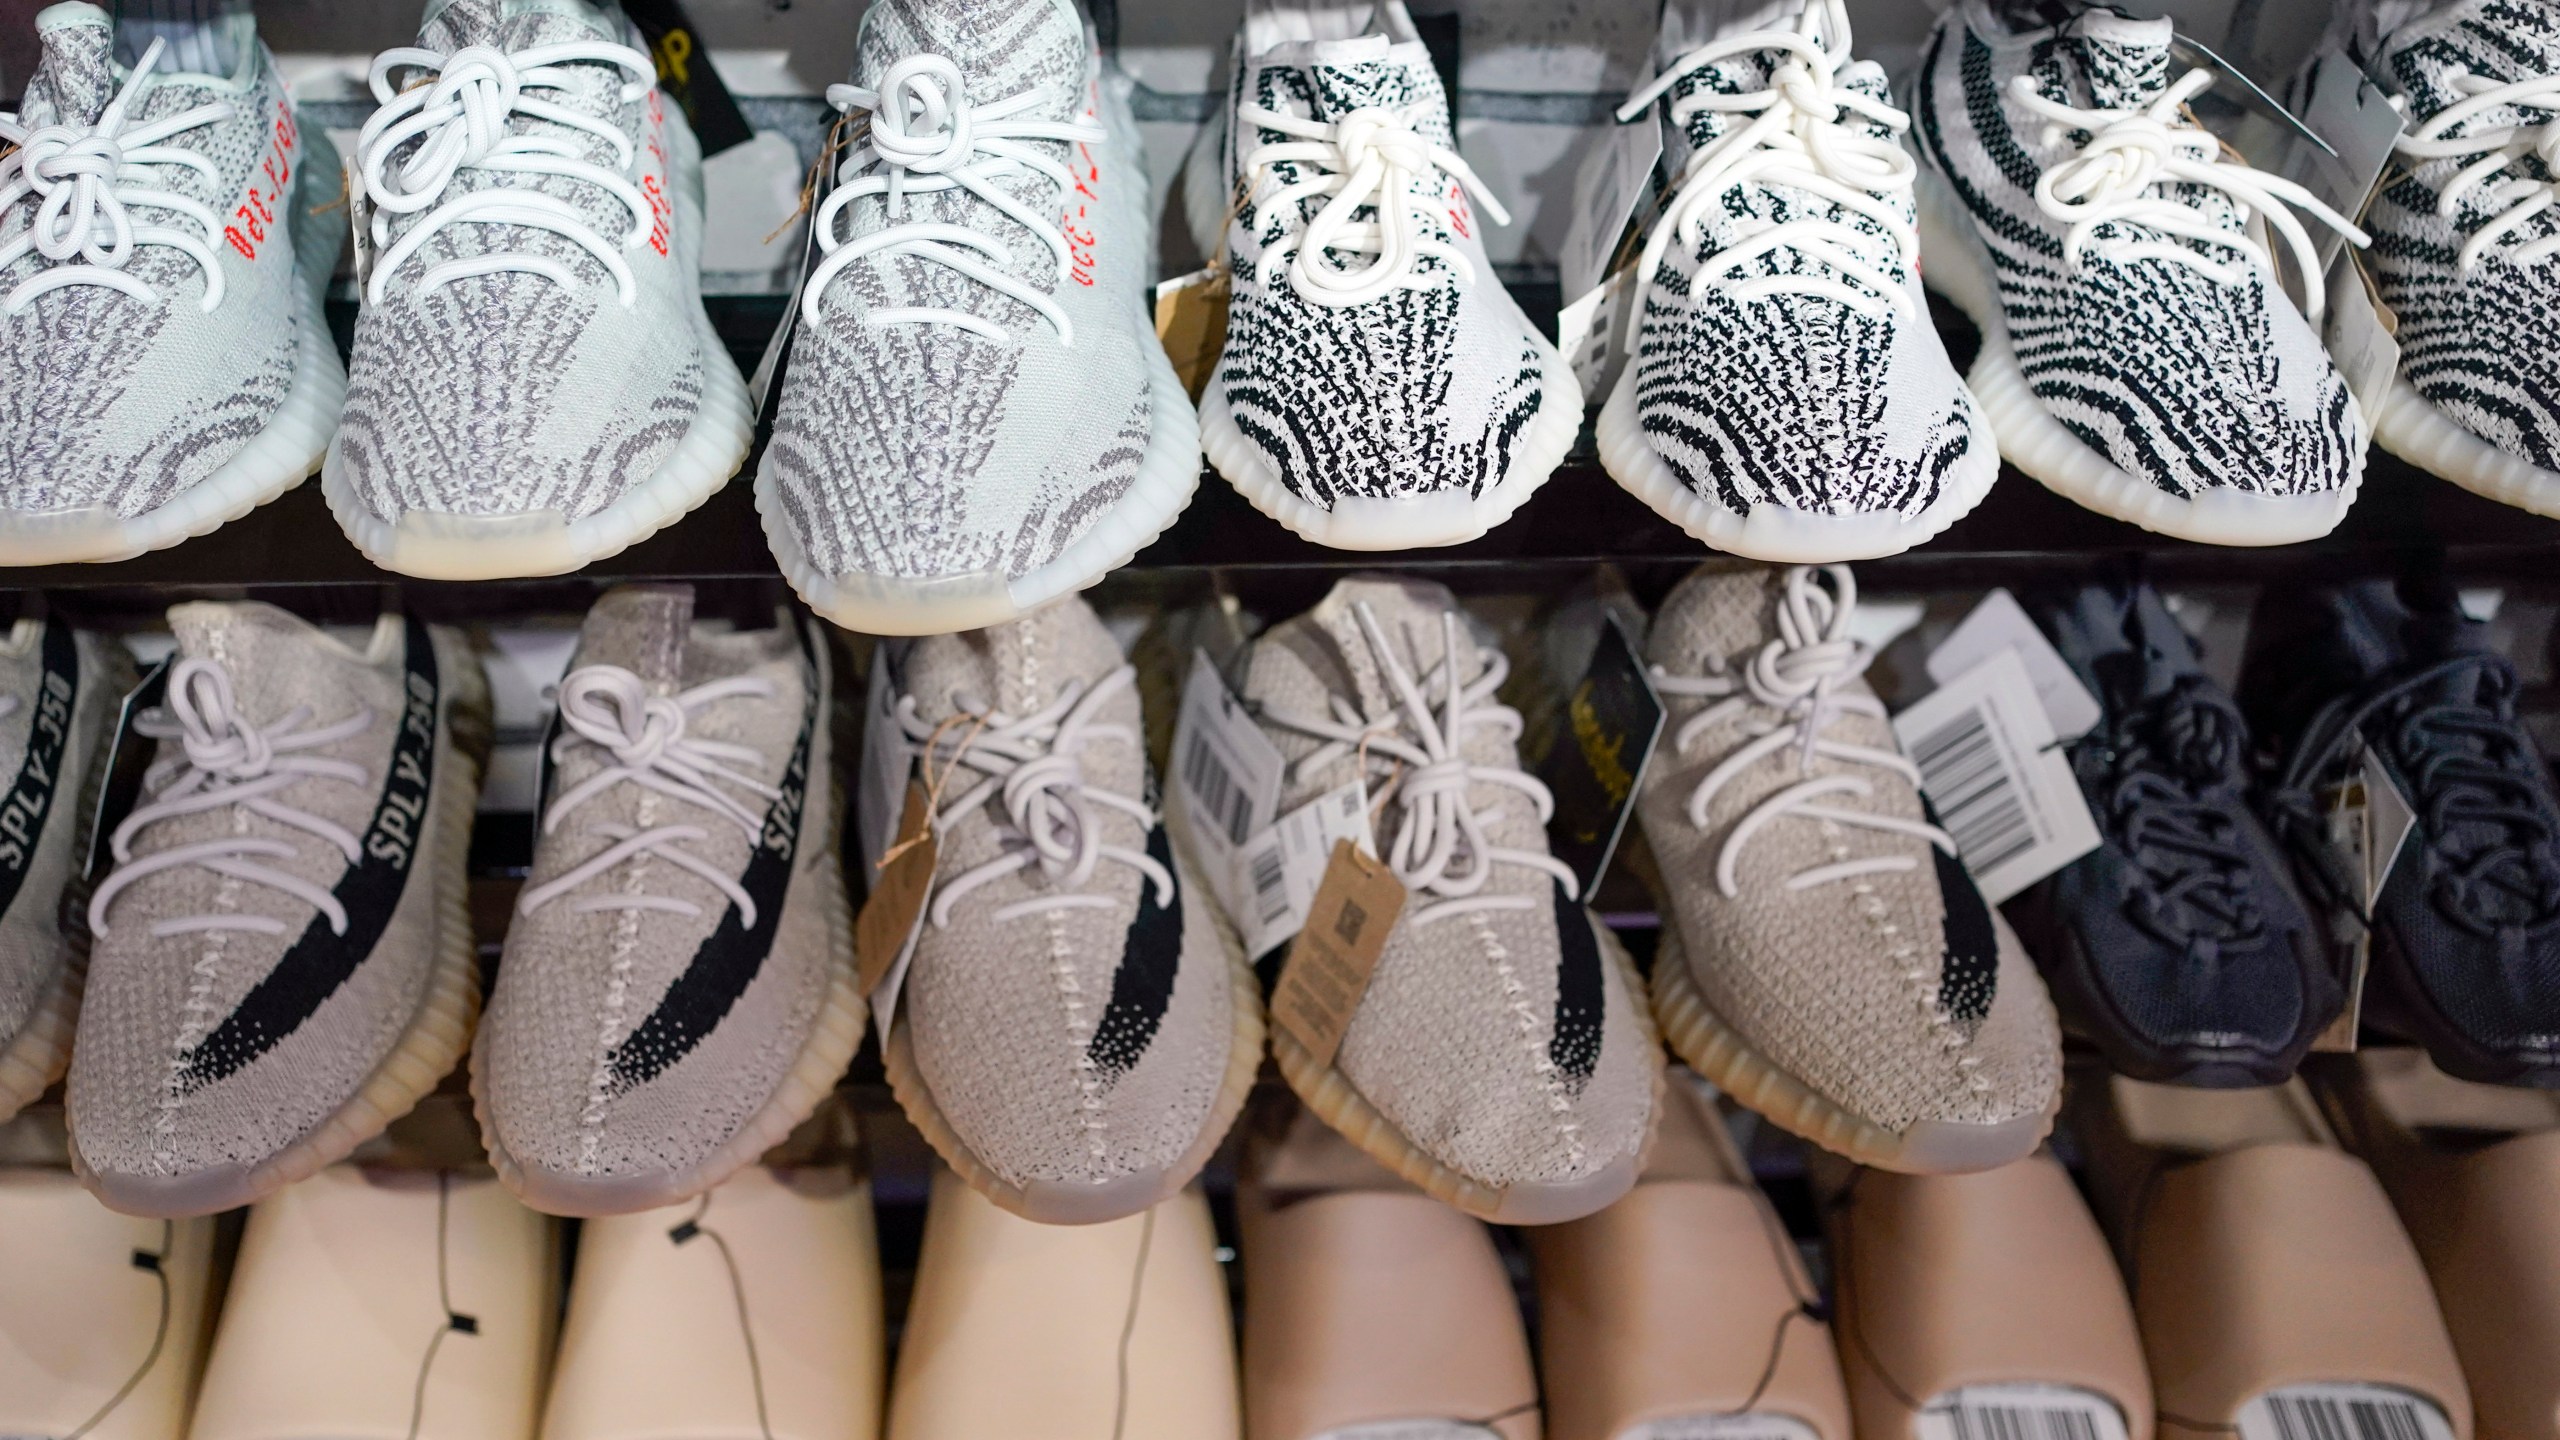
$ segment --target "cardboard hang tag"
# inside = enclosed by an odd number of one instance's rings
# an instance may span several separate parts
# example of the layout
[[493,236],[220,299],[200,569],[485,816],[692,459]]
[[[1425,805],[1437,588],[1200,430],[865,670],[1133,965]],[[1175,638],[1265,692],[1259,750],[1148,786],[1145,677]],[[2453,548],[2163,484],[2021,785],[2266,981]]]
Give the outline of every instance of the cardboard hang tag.
[[1337,841],[1309,912],[1308,921],[1295,938],[1271,1000],[1271,1019],[1321,1067],[1330,1067],[1408,897],[1392,869],[1346,839]]
[[2378,416],[2397,373],[2401,349],[2396,337],[2397,317],[2379,296],[2360,255],[2350,254],[2344,263],[2333,266],[2329,278],[2324,344],[2368,420]]
[[921,780],[910,780],[895,843],[871,872],[869,893],[856,922],[857,983],[869,1000],[874,1029],[885,1035],[894,1016],[896,1000],[923,924],[938,862],[938,836],[934,830],[930,795]]
[[[2181,63],[2213,72],[2217,81],[2194,108],[2228,113],[2216,132],[2256,170],[2298,182],[2332,210],[2352,220],[2360,216],[2405,127],[2400,113],[2351,59],[2343,55],[2330,55],[2315,67],[2305,87],[2302,114],[2288,109],[2215,51],[2181,34],[2173,40],[2172,55]],[[2335,270],[2337,257],[2349,247],[2344,235],[2316,223],[2309,228],[2324,270]],[[2302,277],[2305,286],[2315,284],[2323,277]]]
[[2364,989],[2370,966],[2370,928],[2361,917],[2371,915],[2414,826],[2415,813],[2381,761],[2369,747],[2359,746],[2359,760],[2347,777],[2327,793],[2328,836],[2358,888],[2361,915],[2333,911],[2329,917],[2346,1000],[2338,1016],[2310,1047],[2319,1053],[2353,1053],[2358,1047]]
[[1195,402],[1201,397],[1223,351],[1226,337],[1231,290],[1230,274],[1222,267],[1214,266],[1162,281],[1154,292],[1154,324],[1160,341],[1175,372]]

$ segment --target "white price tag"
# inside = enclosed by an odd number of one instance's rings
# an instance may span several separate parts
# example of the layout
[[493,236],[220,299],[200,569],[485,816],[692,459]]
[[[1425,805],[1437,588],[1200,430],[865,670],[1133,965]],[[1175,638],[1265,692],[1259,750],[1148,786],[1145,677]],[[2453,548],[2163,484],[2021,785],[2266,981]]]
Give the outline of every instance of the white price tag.
[[1377,853],[1369,821],[1365,785],[1355,779],[1290,812],[1271,827],[1250,837],[1235,853],[1232,887],[1241,902],[1229,912],[1244,940],[1247,957],[1258,958],[1292,938],[1303,926],[1337,840],[1348,839],[1373,858]]
[[1558,321],[1557,345],[1587,397],[1605,398],[1621,370],[1626,353],[1625,333],[1636,307],[1628,303],[1635,290],[1633,269],[1623,270],[1560,310]]
[[1821,1440],[1814,1428],[1795,1417],[1769,1412],[1748,1412],[1739,1414],[1721,1413],[1652,1420],[1617,1433],[1611,1440]]
[[2239,1409],[2235,1424],[2241,1440],[2442,1440],[2453,1440],[2452,1426],[2440,1408],[2417,1394],[2393,1387],[2363,1383],[2310,1383],[2280,1387],[2253,1398]]
[[1962,1387],[1934,1398],[1914,1417],[1918,1440],[2129,1440],[2126,1424],[2119,1408],[2098,1393],[2073,1386],[2032,1384],[1994,1384]]
[[2100,704],[2006,588],[1992,590],[1924,661],[1927,674],[1941,686],[1975,668],[2003,649],[2016,650],[2057,738],[2067,743],[2088,734],[2104,717]]
[[2360,257],[2350,255],[2345,263],[2334,266],[2328,280],[2324,341],[2333,361],[2368,419],[2378,415],[2397,372],[2401,349],[2396,337],[2396,320],[2372,288]]
[[1650,109],[1632,122],[1612,124],[1575,174],[1572,219],[1558,253],[1560,276],[1566,296],[1577,296],[1598,289],[1611,270],[1629,224],[1645,221],[1654,193],[1654,173],[1663,153],[1662,120]]
[[2099,846],[2100,835],[2022,659],[2014,649],[2004,649],[1894,717],[1895,734],[1923,776],[1923,787],[1941,824],[1949,831],[1986,901],[1996,905]]
[[1251,889],[1239,885],[1238,855],[1245,843],[1273,825],[1285,762],[1274,745],[1225,684],[1205,650],[1195,649],[1179,708],[1172,759],[1176,803],[1182,804],[1199,862],[1226,913],[1248,934],[1253,928],[1247,921],[1253,909]]
[[898,723],[895,711],[900,691],[895,677],[904,652],[883,639],[874,650],[869,672],[863,719],[863,757],[855,800],[857,839],[861,844],[866,891],[881,857],[894,841],[917,751]]

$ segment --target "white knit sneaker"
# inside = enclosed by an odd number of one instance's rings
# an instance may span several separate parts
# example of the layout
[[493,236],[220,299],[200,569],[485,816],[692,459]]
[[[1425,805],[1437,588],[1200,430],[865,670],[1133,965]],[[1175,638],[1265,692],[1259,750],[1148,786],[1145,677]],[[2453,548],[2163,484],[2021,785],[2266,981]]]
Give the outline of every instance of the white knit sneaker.
[[0,122],[0,355],[0,565],[121,560],[204,533],[297,485],[318,466],[337,422],[347,380],[320,306],[345,233],[343,217],[322,209],[338,188],[338,157],[321,130],[299,126],[283,81],[246,11],[219,20],[218,47],[240,56],[231,75],[180,73],[158,40],[128,69],[114,61],[115,23],[96,5],[66,2],[37,14],[42,54],[18,114]]
[[431,0],[416,45],[382,53],[370,72],[379,109],[363,128],[348,179],[362,293],[343,422],[324,471],[324,491],[341,526],[370,560],[404,574],[444,580],[561,574],[620,551],[694,509],[740,468],[753,433],[744,384],[700,302],[698,267],[704,225],[700,146],[656,85],[655,67],[626,17],[583,0]]
[[1201,435],[1208,458],[1257,507],[1306,539],[1339,549],[1385,550],[1464,543],[1505,520],[1559,465],[1581,426],[1582,393],[1556,348],[1530,325],[1492,273],[1477,226],[1508,216],[1456,152],[1447,96],[1401,0],[1286,0],[1251,5],[1235,45],[1229,105],[1196,144],[1184,184],[1190,225],[1204,255],[1223,256],[1233,278],[1226,346],[1201,403]]
[[1788,1129],[1864,1164],[1916,1173],[1988,1169],[2028,1155],[2049,1129],[2061,1082],[2058,1022],[2032,964],[1968,878],[1950,837],[1934,823],[1880,705],[1862,677],[1872,652],[1847,636],[1855,589],[1848,570],[1713,565],[1680,584],[1653,621],[1646,649],[1669,725],[1640,791],[1637,814],[1665,885],[1665,918],[1678,932],[1682,962],[1658,965],[1652,977],[1655,1010],[1675,1051],[1718,1087]]
[[938,634],[1004,623],[1100,579],[1160,533],[1190,500],[1200,473],[1196,415],[1154,332],[1147,296],[1155,249],[1148,183],[1126,77],[1106,73],[1096,41],[1071,0],[910,0],[873,5],[862,18],[853,83],[829,89],[835,107],[869,120],[815,221],[822,256],[805,286],[772,437],[759,464],[756,499],[782,570],[809,605],[837,624],[875,634]]
[[2399,144],[2399,165],[2366,214],[2375,238],[2367,259],[2378,289],[2397,317],[2401,370],[2374,423],[2375,438],[2386,450],[2482,494],[2541,514],[2560,515],[2560,351],[2553,339],[2560,316],[2560,218],[2553,165],[2560,156],[2560,7],[2543,0],[2461,0],[2429,8],[2382,41],[2381,71],[2399,92],[2411,128]]
[[1409,893],[1330,1066],[1322,1066],[1284,1030],[1274,1029],[1273,1052],[1291,1086],[1323,1119],[1384,1164],[1440,1199],[1498,1223],[1558,1223],[1603,1208],[1633,1185],[1659,1100],[1662,1056],[1633,965],[1614,936],[1579,901],[1573,872],[1549,854],[1544,820],[1553,803],[1543,783],[1522,770],[1514,747],[1522,719],[1495,697],[1510,669],[1501,651],[1479,641],[1447,589],[1415,580],[1344,579],[1318,607],[1259,636],[1245,659],[1242,696],[1285,762],[1277,810],[1283,815],[1359,779],[1375,810],[1376,848]]
[[1982,328],[1982,348],[1969,377],[2007,460],[2054,490],[2093,510],[2180,538],[2227,545],[2278,545],[2326,535],[2346,513],[2363,475],[2367,425],[2318,335],[2325,291],[2314,283],[2302,309],[2285,292],[2269,247],[2281,241],[2295,274],[2321,274],[2315,245],[2296,210],[2361,242],[2363,234],[2298,184],[2241,164],[2183,108],[2212,78],[2201,68],[2171,81],[2172,24],[2089,7],[2058,28],[2015,30],[1989,0],[1961,0],[1943,15],[1928,45],[1912,104],[1924,166],[1920,220],[1928,278]]
[[1629,99],[1621,118],[1661,126],[1669,203],[1646,239],[1636,274],[1644,297],[1627,364],[1602,409],[1597,432],[1602,462],[1621,483],[1690,534],[1719,548],[1765,560],[1838,561],[1892,554],[1929,539],[1978,504],[1998,475],[1997,442],[1937,336],[1919,280],[1912,160],[1898,141],[1909,119],[1890,105],[1882,67],[1850,58],[1850,29],[1842,0],[1782,0],[1738,22],[1715,28],[1688,2],[1664,8],[1655,79]]

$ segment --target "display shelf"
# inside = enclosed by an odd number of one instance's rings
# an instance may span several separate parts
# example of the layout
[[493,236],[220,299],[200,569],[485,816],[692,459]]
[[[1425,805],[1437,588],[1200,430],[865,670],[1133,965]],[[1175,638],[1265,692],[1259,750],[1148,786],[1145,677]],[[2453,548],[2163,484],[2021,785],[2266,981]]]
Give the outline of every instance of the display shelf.
[[[1942,577],[1972,586],[2135,560],[2162,578],[2243,581],[2313,571],[2328,574],[2378,573],[2414,565],[2439,565],[2465,578],[2504,579],[2546,576],[2560,555],[2560,524],[2475,496],[2376,449],[2361,494],[2338,531],[2316,542],[2254,550],[2204,546],[2162,537],[2082,509],[2009,468],[1979,509],[1924,546],[1873,565],[1881,582],[1925,586]],[[1565,466],[1504,525],[1477,542],[1438,550],[1381,553],[1335,552],[1301,541],[1255,510],[1219,476],[1206,470],[1194,501],[1171,529],[1135,558],[1133,568],[1156,571],[1334,570],[1368,564],[1450,571],[1613,562],[1642,569],[1685,565],[1711,553],[1619,487],[1596,463],[1587,428]],[[0,572],[0,589],[174,590],[367,585],[401,580],[371,565],[347,542],[329,514],[316,479],[229,526],[168,550],[117,564],[37,567]],[[573,577],[575,583],[635,579],[770,579],[777,575],[751,499],[750,468],[685,520]],[[751,371],[785,303],[781,296],[715,298],[714,319],[742,367]],[[1533,322],[1553,316],[1557,298],[1552,285],[1516,287]],[[352,330],[352,306],[332,306],[342,345]],[[1949,335],[1960,360],[1971,348],[1971,335]]]

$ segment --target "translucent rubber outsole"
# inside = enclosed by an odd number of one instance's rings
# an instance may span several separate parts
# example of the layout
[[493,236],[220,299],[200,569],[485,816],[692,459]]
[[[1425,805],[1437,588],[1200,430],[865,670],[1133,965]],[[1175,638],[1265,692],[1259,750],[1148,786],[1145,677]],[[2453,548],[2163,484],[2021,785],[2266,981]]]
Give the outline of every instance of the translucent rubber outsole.
[[2389,452],[2419,468],[2480,495],[2537,515],[2560,517],[2560,474],[2541,468],[2477,436],[2416,391],[2406,380],[2395,376],[2375,422],[2375,441]]

